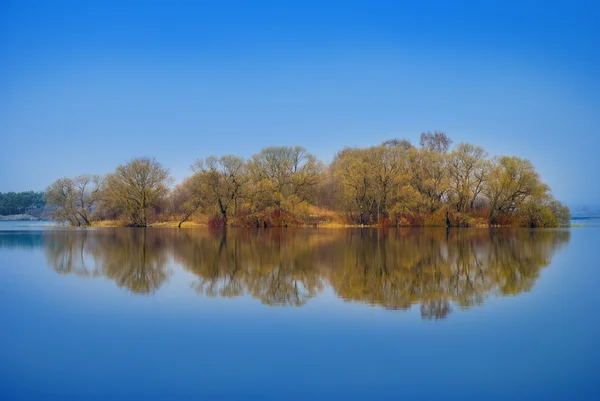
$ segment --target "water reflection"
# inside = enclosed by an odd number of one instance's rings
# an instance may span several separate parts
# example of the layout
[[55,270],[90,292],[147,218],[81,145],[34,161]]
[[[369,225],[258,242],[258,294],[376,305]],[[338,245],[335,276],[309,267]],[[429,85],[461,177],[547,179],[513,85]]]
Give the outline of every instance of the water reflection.
[[568,241],[569,231],[483,230],[408,230],[389,233],[374,231],[347,234],[344,245],[337,247],[339,266],[333,266],[330,283],[342,298],[383,306],[390,309],[406,309],[416,302],[420,303],[422,316],[428,318],[444,318],[451,310],[450,302],[462,308],[482,303],[486,296],[494,293],[506,295],[530,290],[539,275],[540,269],[548,265],[557,246]]
[[201,233],[190,231],[181,233],[174,242],[173,253],[175,261],[198,277],[192,287],[200,294],[229,297],[248,294],[268,305],[291,305],[300,306],[320,292],[324,286],[319,270],[318,257],[315,253],[326,241],[327,236],[315,232],[294,230],[289,233],[281,230],[255,231],[245,231],[227,230],[226,232],[210,233],[206,231]]
[[562,230],[485,230],[467,229],[345,230],[291,229],[209,231],[205,230],[133,229],[92,230],[72,230],[19,233],[3,233],[0,237],[0,247],[44,247],[48,263],[60,274],[73,274],[84,277],[103,277],[136,294],[154,293],[172,275],[171,261],[196,276],[191,288],[202,296],[221,297],[251,296],[268,305],[286,305],[301,306],[328,286],[342,299],[393,309],[406,309],[419,302],[422,317],[436,319],[445,318],[455,307],[464,308],[483,303],[489,295],[514,295],[531,289],[540,273],[540,269],[548,265],[559,246],[568,243],[570,232]]
[[46,254],[48,262],[59,274],[75,274],[81,276],[104,277],[113,281],[120,287],[126,288],[134,293],[143,294],[152,293],[166,281],[171,272],[167,269],[169,250],[170,236],[165,236],[155,231],[128,229],[113,229],[98,231],[67,231],[47,232],[43,233]]

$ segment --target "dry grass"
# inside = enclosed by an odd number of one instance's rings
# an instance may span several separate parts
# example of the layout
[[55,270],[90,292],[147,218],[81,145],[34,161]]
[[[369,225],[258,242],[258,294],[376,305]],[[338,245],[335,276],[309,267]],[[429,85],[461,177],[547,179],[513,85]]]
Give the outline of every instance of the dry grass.
[[[124,227],[128,225],[122,221],[116,220],[103,220],[101,221],[96,221],[92,223],[92,227],[103,228],[109,228]],[[166,221],[162,222],[156,222],[149,225],[149,227],[162,228],[177,228],[179,223],[178,221]],[[181,228],[198,228],[207,227],[206,223],[193,221],[189,221],[182,224]]]
[[[330,210],[324,209],[311,205],[308,209],[310,219],[305,226],[310,227],[317,223],[319,228],[349,228],[372,227],[381,227],[375,224],[369,225],[349,224],[343,214]],[[430,227],[445,227],[446,223],[445,212],[439,212],[430,216],[426,216],[421,226]],[[208,216],[201,214],[196,214],[193,219],[182,224],[181,228],[204,228],[208,227]],[[128,224],[123,220],[104,220],[102,221],[93,222],[92,226],[102,228],[124,227]],[[486,218],[479,216],[469,216],[468,221],[470,227],[483,228],[491,227],[488,223]],[[151,223],[148,227],[163,228],[178,228],[179,220],[169,220]],[[233,227],[240,226],[234,217],[230,222]],[[390,222],[389,228],[395,227],[394,222]],[[400,226],[413,227],[409,224],[400,224]],[[453,224],[456,216],[451,216]]]
[[[318,224],[318,228],[330,228],[334,229],[345,228],[358,228],[381,227],[377,225],[369,225],[349,224],[341,222],[337,219],[334,221],[324,221]],[[117,220],[105,220],[103,221],[97,221],[92,223],[92,227],[101,228],[110,228],[125,227],[125,224]],[[156,222],[149,225],[149,227],[158,228],[177,228],[179,223],[178,221],[166,221],[162,222]],[[182,224],[181,228],[205,228],[209,226],[205,222],[189,221]],[[496,225],[491,227],[488,223],[476,222],[478,223],[469,226],[475,228],[505,227],[509,227],[511,226]],[[424,227],[445,227],[445,224],[429,224]],[[394,225],[390,225],[389,228],[394,228]],[[577,225],[572,225],[572,227],[577,227]],[[306,227],[310,227],[310,225],[306,225]]]
[[[163,228],[177,228],[180,222],[176,221],[166,221],[164,222],[157,222],[150,225],[150,227]],[[204,223],[192,221],[187,221],[183,223],[182,222],[181,228],[201,228],[206,227],[208,226]]]
[[320,228],[352,228],[371,227],[377,227],[374,225],[367,225],[349,224],[337,222],[323,222],[325,223],[321,223],[317,226]]
[[124,224],[117,220],[102,220],[100,221],[96,221],[92,222],[91,227],[107,228],[121,227],[125,225]]

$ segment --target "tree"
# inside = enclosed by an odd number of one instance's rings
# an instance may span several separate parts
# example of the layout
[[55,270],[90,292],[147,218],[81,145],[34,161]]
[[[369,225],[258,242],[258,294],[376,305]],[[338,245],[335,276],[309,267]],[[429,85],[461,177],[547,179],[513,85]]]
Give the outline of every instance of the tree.
[[315,156],[309,153],[303,148],[299,146],[293,147],[269,147],[254,155],[248,166],[252,177],[253,184],[264,193],[270,199],[269,203],[279,209],[283,206],[292,207],[299,203],[312,200],[316,186],[319,182],[323,167],[322,163],[317,160]]
[[42,214],[45,205],[44,194],[43,192],[26,191],[28,192],[21,192],[17,193],[13,192],[4,193],[0,193],[0,215],[6,215],[29,214],[38,217]]
[[436,131],[432,132],[428,131],[420,134],[420,144],[421,148],[427,151],[436,153],[443,154],[447,153],[452,143],[452,141],[445,133],[440,131]]
[[395,139],[386,141],[382,145],[361,149],[348,148],[337,154],[332,164],[334,175],[343,188],[342,194],[345,210],[351,214],[358,214],[358,223],[363,224],[368,224],[372,221],[378,222],[382,217],[386,218],[391,206],[397,213],[401,207],[398,203],[405,200],[400,192],[400,188],[408,183],[409,177],[409,168],[407,154],[412,148],[408,141]]
[[390,208],[390,212],[392,212],[395,218],[394,222],[396,226],[403,225],[409,222],[401,220],[401,216],[405,216],[414,217],[418,210],[418,206],[422,201],[421,195],[411,185],[406,185],[396,188],[393,194],[393,202]]
[[[559,227],[569,227],[571,224],[571,214],[570,210],[567,206],[562,204],[560,201],[554,199],[549,202],[548,207],[556,218]],[[547,227],[553,227],[555,226],[549,225]]]
[[411,147],[409,142],[405,140],[394,140],[384,142],[381,146],[373,147],[367,149],[370,168],[374,176],[375,194],[377,205],[377,222],[379,219],[379,215],[387,215],[389,203],[391,199],[392,194],[397,194],[398,188],[404,183],[408,181],[408,163],[407,152]]
[[47,205],[51,211],[50,213],[52,218],[58,221],[67,222],[73,226],[87,226],[91,225],[91,215],[99,200],[101,179],[96,175],[82,175],[73,179],[69,178],[62,178],[57,180],[46,189],[45,198]]
[[228,220],[229,214],[232,208],[235,215],[236,211],[237,212],[240,200],[243,195],[248,179],[247,168],[244,160],[235,156],[230,155],[219,158],[211,156],[204,160],[200,159],[191,167],[195,171],[193,183],[199,186],[198,190],[204,200],[206,205],[215,209],[219,212],[226,227]]
[[[139,158],[119,167],[103,181],[101,193],[96,195],[97,178],[84,176],[73,179],[60,179],[49,187],[48,199],[55,218],[77,225],[89,225],[91,213],[95,219],[122,220],[133,226],[145,226],[160,214],[178,218],[180,226],[199,210],[209,216],[208,224],[212,227],[231,224],[265,226],[282,226],[342,222],[342,214],[348,222],[362,224],[394,225],[459,226],[484,225],[487,213],[487,224],[496,225],[552,226],[569,224],[569,210],[554,199],[550,190],[529,161],[515,157],[496,157],[490,160],[483,148],[465,142],[452,147],[452,141],[443,131],[422,132],[418,149],[405,139],[389,139],[377,146],[342,149],[327,168],[303,147],[266,147],[247,161],[232,155],[200,159],[192,165],[193,174],[169,192],[169,171],[154,159]],[[0,213],[37,209],[36,193],[0,194]]]
[[489,202],[489,224],[497,224],[499,215],[504,213],[511,214],[518,210],[529,197],[538,198],[548,191],[548,187],[540,181],[539,175],[529,160],[522,159],[517,157],[510,157],[505,156],[493,159],[490,172],[483,188],[483,190]]
[[489,164],[486,159],[487,155],[483,148],[466,143],[461,143],[449,156],[448,162],[450,183],[450,199],[456,212],[466,212],[471,211],[474,207],[475,202],[481,192],[489,170]]
[[346,148],[336,155],[332,164],[335,179],[339,182],[342,188],[342,200],[343,204],[342,208],[351,216],[358,214],[358,224],[369,224],[372,205],[376,198],[375,180],[366,149],[352,148]]
[[141,227],[146,227],[148,223],[148,213],[150,208],[158,206],[159,202],[168,194],[170,180],[169,170],[163,167],[159,162],[152,158],[137,158],[124,165],[118,166],[115,172],[107,176],[103,190],[104,201],[110,206],[126,215],[131,225]]
[[523,220],[524,225],[534,228],[539,227],[569,227],[571,217],[569,209],[558,201],[554,199],[548,188],[547,190],[535,196],[531,196],[526,199],[520,207],[518,211],[520,216]]
[[410,149],[407,154],[411,174],[410,179],[411,185],[418,191],[421,196],[424,208],[427,213],[432,213],[439,209],[449,189],[448,178],[447,155],[429,150],[425,149]]
[[181,228],[182,224],[187,221],[198,209],[205,207],[205,199],[202,192],[202,183],[198,174],[195,174],[190,177],[185,178],[183,182],[175,187],[170,196],[170,202],[171,212],[179,217],[178,228]]
[[414,147],[413,146],[408,139],[403,139],[393,138],[395,139],[390,139],[383,142],[381,146],[391,148],[400,148],[406,151]]

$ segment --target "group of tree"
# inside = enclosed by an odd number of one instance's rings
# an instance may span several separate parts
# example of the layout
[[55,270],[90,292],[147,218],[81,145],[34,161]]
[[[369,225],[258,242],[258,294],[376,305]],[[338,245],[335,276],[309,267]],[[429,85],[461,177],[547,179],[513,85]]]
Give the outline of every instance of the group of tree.
[[0,193],[0,215],[4,216],[9,215],[16,215],[27,214],[36,217],[41,217],[45,205],[44,194],[43,192],[26,191],[28,192],[17,192]]
[[200,215],[207,216],[209,224],[215,226],[264,226],[315,225],[334,215],[344,224],[394,226],[463,226],[486,225],[552,227],[568,225],[570,220],[569,209],[554,198],[549,187],[543,182],[530,161],[512,156],[489,157],[483,148],[465,142],[452,147],[452,141],[444,132],[422,133],[418,147],[405,140],[387,140],[380,145],[364,148],[345,148],[336,154],[331,164],[325,165],[302,147],[268,147],[248,159],[230,155],[200,159],[191,166],[192,174],[173,188],[169,171],[156,160],[149,158],[139,158],[117,167],[116,171],[104,177],[90,175],[60,179],[48,187],[45,198],[55,219],[74,225],[89,225],[95,220],[118,219],[131,226],[146,226],[157,221],[177,221],[179,225]]
[[117,167],[116,171],[104,177],[93,175],[84,175],[73,178],[62,178],[57,180],[46,189],[45,198],[52,217],[56,220],[66,222],[74,226],[89,226],[93,221],[120,217],[127,225],[145,227],[158,216],[170,193],[169,188],[170,178],[168,170],[155,160],[148,158],[139,158]]
[[544,227],[569,225],[570,211],[553,197],[549,187],[543,183],[530,161],[516,157],[503,156],[490,158],[483,148],[467,143],[460,143],[455,148],[451,147],[452,141],[442,132],[429,132],[421,134],[420,147],[416,147],[404,140],[387,141],[378,146],[366,148],[347,148],[337,154],[329,169],[328,186],[334,189],[335,196],[330,198],[328,206],[337,208],[345,213],[350,220],[363,224],[423,225],[451,225],[466,226],[478,224],[503,225],[524,225],[534,227]]

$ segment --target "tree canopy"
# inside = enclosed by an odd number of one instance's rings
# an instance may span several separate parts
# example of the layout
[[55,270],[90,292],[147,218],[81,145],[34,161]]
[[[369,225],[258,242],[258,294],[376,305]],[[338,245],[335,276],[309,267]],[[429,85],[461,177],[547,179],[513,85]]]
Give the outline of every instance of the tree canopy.
[[198,159],[191,167],[192,174],[172,189],[169,171],[153,158],[138,158],[116,168],[115,172],[102,177],[88,175],[58,180],[47,189],[46,198],[55,218],[76,225],[88,225],[95,219],[113,218],[134,226],[146,226],[158,221],[172,220],[182,224],[198,215],[204,215],[212,226],[282,226],[320,223],[328,219],[343,224],[394,226],[485,226],[489,225],[547,227],[569,225],[570,211],[554,198],[548,185],[544,183],[530,161],[514,156],[490,156],[482,147],[467,143],[455,144],[443,131],[421,133],[419,147],[415,146],[405,139],[390,139],[376,146],[345,148],[338,152],[329,165],[325,165],[312,154],[300,146],[267,147],[247,159],[233,155],[213,156]]
[[99,176],[83,175],[73,179],[69,178],[62,178],[57,180],[46,189],[45,196],[45,200],[51,207],[50,216],[56,220],[60,221],[67,222],[74,226],[87,226],[91,225],[92,217],[95,207],[99,200],[100,194],[100,184],[101,180]]
[[160,206],[160,201],[168,195],[170,178],[168,169],[164,168],[157,160],[149,158],[137,158],[124,165],[118,166],[115,172],[108,175],[104,181],[103,196],[103,201],[106,207],[115,209],[128,217],[130,224],[135,226],[146,227],[148,223],[148,216],[151,210],[157,211]]
[[0,215],[8,215],[27,214],[39,217],[42,213],[45,205],[44,194],[43,192],[26,191],[28,192],[14,192],[0,193]]

